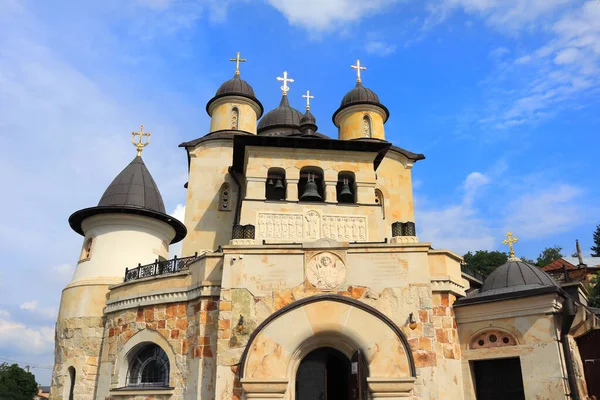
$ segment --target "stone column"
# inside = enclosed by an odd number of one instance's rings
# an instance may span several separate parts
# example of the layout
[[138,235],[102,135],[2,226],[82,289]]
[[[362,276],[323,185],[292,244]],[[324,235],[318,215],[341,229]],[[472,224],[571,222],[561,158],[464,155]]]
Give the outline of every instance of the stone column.
[[326,181],[325,182],[325,202],[328,203],[338,203],[337,198],[337,181],[328,180]]
[[293,179],[287,178],[286,181],[286,200],[289,201],[298,201],[299,197],[298,188],[298,184],[299,180],[297,179]]
[[266,178],[256,177],[246,177],[246,198],[249,199],[262,200],[266,200],[265,192],[266,188]]

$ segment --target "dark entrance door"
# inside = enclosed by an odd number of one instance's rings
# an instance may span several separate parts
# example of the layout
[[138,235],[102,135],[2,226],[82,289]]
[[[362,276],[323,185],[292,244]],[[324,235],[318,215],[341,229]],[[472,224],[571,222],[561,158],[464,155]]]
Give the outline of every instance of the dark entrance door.
[[330,348],[320,348],[308,354],[302,361],[299,367],[296,378],[296,400],[349,400],[349,396],[350,374],[351,370],[350,361],[345,355],[337,350]]
[[515,400],[525,400],[523,382],[521,368],[519,358],[508,358],[506,359],[485,360],[475,361],[474,365],[476,385],[477,400],[504,400],[508,399]]

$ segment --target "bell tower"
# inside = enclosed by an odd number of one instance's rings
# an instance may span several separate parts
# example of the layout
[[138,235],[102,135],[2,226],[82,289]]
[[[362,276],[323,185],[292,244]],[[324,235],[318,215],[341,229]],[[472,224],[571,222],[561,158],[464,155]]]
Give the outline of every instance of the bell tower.
[[254,91],[250,85],[240,77],[240,64],[247,61],[241,57],[238,51],[236,57],[229,60],[236,63],[235,73],[233,78],[223,83],[217,91],[214,97],[207,103],[206,110],[211,118],[210,132],[223,131],[241,131],[256,134],[256,127],[257,121],[262,115],[264,110],[262,105],[255,95]]
[[364,139],[374,139],[385,140],[384,124],[389,117],[389,111],[380,101],[376,93],[362,85],[361,72],[367,69],[360,64],[360,60],[357,60],[356,65],[352,65],[351,68],[356,70],[357,74],[357,82],[355,88],[349,91],[343,98],[340,106],[333,116],[333,122],[339,130],[338,138],[341,140]]

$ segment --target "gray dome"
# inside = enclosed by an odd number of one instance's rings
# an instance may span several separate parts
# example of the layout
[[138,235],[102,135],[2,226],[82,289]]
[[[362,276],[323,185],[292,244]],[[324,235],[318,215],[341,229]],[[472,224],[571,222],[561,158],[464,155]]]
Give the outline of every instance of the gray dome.
[[83,209],[75,212],[69,218],[69,223],[72,229],[79,234],[84,235],[82,224],[84,220],[95,215],[104,214],[121,214],[140,215],[164,222],[171,226],[175,231],[175,235],[171,243],[175,243],[181,240],[186,236],[187,230],[183,223],[166,213],[162,197],[155,182],[149,172],[140,156],[136,156],[127,167],[122,170],[106,189],[97,206]]
[[549,275],[537,267],[519,260],[509,260],[508,262],[495,269],[485,280],[481,290],[482,293],[490,291],[496,291],[509,288],[514,289],[521,287],[525,287],[530,288],[534,286],[547,287],[558,286],[557,282]]
[[339,107],[334,114],[332,118],[335,124],[335,118],[338,113],[344,109],[352,106],[361,104],[377,106],[383,110],[385,114],[384,123],[386,122],[389,117],[389,111],[381,102],[377,94],[373,91],[363,86],[359,80],[354,88],[347,93],[343,98]]
[[253,89],[246,81],[242,80],[239,74],[235,74],[233,78],[225,82],[220,86],[215,95],[207,104],[206,109],[208,114],[210,115],[210,105],[217,99],[227,96],[239,96],[247,98],[251,100],[257,104],[260,110],[259,114],[257,118],[261,117],[264,110],[263,106],[256,97]]
[[310,124],[312,125],[316,125],[316,119],[312,113],[308,110],[306,110],[300,121],[300,125]]
[[283,95],[279,106],[265,114],[263,118],[259,122],[257,129],[259,134],[269,129],[286,127],[284,128],[298,128],[300,125],[300,121],[302,117],[302,113],[290,106],[289,101],[286,95]]
[[105,191],[98,204],[99,207],[116,206],[124,206],[137,207],[154,211],[165,213],[165,206],[157,186],[140,156],[136,156],[130,164],[118,174]]
[[348,106],[353,104],[372,103],[381,104],[378,95],[370,89],[367,88],[362,85],[362,82],[357,82],[355,88],[349,91],[343,98],[340,107]]
[[241,79],[239,75],[235,74],[233,78],[223,83],[216,92],[215,96],[221,96],[227,94],[236,95],[244,95],[250,97],[256,97],[253,88],[245,81]]

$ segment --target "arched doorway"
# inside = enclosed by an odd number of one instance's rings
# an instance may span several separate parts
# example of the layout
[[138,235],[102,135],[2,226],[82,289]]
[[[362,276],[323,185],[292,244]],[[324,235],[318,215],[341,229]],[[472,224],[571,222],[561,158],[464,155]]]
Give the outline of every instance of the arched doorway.
[[296,400],[348,400],[349,398],[351,365],[350,360],[341,352],[332,348],[324,347],[313,351],[306,356],[300,363],[296,376]]

